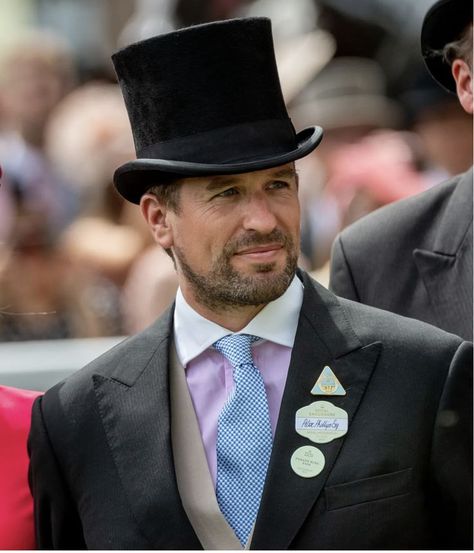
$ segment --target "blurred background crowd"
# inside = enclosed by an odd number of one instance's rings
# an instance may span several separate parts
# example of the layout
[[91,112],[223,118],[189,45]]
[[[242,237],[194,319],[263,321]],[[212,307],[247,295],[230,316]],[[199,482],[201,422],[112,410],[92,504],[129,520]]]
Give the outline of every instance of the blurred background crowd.
[[139,331],[153,321],[170,302],[177,288],[171,260],[152,241],[136,206],[122,201],[112,186],[113,169],[135,157],[130,127],[110,60],[111,52],[132,42],[187,25],[234,17],[262,15],[271,17],[281,82],[288,110],[297,130],[316,123],[325,129],[325,139],[313,153],[297,163],[303,213],[301,265],[327,286],[330,247],[338,231],[375,208],[428,188],[472,166],[472,120],[459,105],[456,97],[444,92],[428,75],[420,56],[419,37],[422,19],[433,0],[239,0],[3,0],[0,28],[0,164],[3,170],[0,192],[0,342],[10,341],[122,335]]

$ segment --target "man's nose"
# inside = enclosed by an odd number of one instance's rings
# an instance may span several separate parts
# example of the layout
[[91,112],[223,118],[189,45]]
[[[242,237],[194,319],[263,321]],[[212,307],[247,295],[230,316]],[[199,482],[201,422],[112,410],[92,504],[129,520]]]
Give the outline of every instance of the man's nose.
[[263,193],[250,197],[243,207],[243,225],[246,230],[250,230],[257,231],[263,234],[271,232],[277,225],[277,220],[270,203]]

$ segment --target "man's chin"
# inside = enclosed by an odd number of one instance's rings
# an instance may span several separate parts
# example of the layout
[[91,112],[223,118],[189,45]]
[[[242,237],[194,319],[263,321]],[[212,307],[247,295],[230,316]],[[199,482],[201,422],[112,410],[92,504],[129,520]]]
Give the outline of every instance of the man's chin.
[[259,264],[254,267],[253,268],[252,276],[265,278],[266,277],[271,277],[282,273],[283,269],[278,267],[273,263]]
[[253,296],[256,303],[266,303],[278,297],[284,292],[291,282],[294,276],[296,268],[292,271],[288,265],[280,267],[278,263],[260,263],[257,265],[252,265],[251,270],[243,271],[234,271],[234,275],[229,279],[235,292],[239,287],[241,291],[246,290],[250,292],[249,296]]

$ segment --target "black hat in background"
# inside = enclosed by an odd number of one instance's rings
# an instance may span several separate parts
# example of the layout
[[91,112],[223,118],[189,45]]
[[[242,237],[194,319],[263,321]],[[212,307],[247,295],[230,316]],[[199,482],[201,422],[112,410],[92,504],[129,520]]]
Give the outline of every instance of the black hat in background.
[[469,23],[473,22],[473,9],[472,0],[439,0],[430,8],[425,17],[423,22],[421,34],[421,47],[424,60],[427,67],[434,79],[446,89],[451,92],[456,92],[455,80],[452,76],[450,65],[444,61],[442,55],[433,54],[433,51],[439,51],[443,49],[445,45],[460,38],[460,35]]
[[214,22],[178,30],[133,44],[116,53],[112,57],[131,123],[137,158],[119,167],[114,173],[114,183],[120,194],[132,203],[139,203],[141,196],[151,185],[186,176],[200,176],[243,173],[278,166],[305,156],[319,144],[323,134],[321,127],[311,127],[296,133],[287,113],[281,90],[274,54],[270,20],[266,18],[249,18]]
[[330,61],[296,98],[289,106],[291,116],[296,125],[304,125],[308,122],[316,120],[326,131],[357,126],[379,128],[397,128],[401,121],[402,113],[396,102],[388,97],[386,90],[386,78],[380,65],[373,59],[351,56],[349,57],[337,57]]
[[450,112],[450,105],[461,114],[465,114],[464,113],[457,97],[438,84],[426,70],[425,66],[420,59],[420,63],[412,68],[411,74],[406,76],[402,88],[397,97],[404,110],[405,119],[404,124],[406,127],[411,128],[422,120],[435,117],[439,119],[442,113],[446,113]]

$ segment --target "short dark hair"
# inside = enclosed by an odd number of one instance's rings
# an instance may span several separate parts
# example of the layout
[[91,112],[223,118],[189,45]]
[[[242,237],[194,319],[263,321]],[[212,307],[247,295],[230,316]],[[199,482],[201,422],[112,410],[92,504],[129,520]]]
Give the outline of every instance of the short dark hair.
[[472,70],[472,50],[473,46],[472,29],[472,23],[470,23],[463,31],[457,40],[447,43],[441,51],[444,61],[450,65],[457,59],[461,59],[467,63]]
[[[169,209],[178,214],[180,211],[180,196],[181,184],[177,179],[164,182],[151,186],[146,192],[155,196],[159,202]],[[176,268],[176,264],[173,253],[168,247],[165,251],[171,258]]]
[[156,198],[168,208],[177,213],[179,213],[180,207],[180,194],[181,184],[177,179],[161,183],[154,185],[147,190],[147,193],[153,194]]

